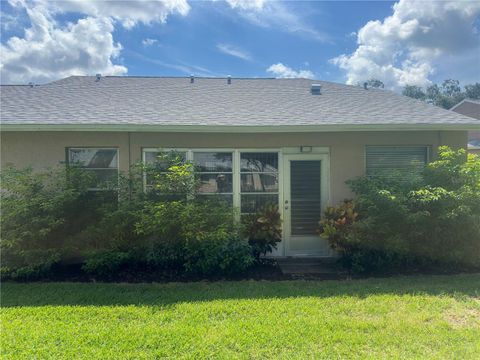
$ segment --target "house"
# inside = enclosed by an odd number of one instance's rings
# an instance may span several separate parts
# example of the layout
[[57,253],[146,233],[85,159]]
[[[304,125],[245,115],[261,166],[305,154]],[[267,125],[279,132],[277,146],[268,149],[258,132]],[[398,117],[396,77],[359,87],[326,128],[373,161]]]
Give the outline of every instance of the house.
[[[469,117],[479,120],[480,124],[480,100],[476,99],[465,99],[459,103],[451,108],[450,110]],[[470,131],[468,137],[468,150],[470,153],[479,154],[480,156],[480,131]]]
[[103,177],[111,177],[140,160],[152,163],[160,150],[176,149],[199,166],[200,191],[203,195],[220,194],[247,214],[267,202],[278,202],[282,213],[284,238],[275,255],[330,255],[329,247],[316,233],[321,211],[328,204],[334,204],[352,196],[345,181],[357,176],[392,170],[410,169],[412,165],[421,166],[435,157],[437,146],[466,147],[468,130],[480,130],[477,120],[388,91],[306,79],[257,79],[235,78],[107,77],[74,76],[43,85],[1,86],[1,167],[11,164],[43,168],[67,162],[79,164]]

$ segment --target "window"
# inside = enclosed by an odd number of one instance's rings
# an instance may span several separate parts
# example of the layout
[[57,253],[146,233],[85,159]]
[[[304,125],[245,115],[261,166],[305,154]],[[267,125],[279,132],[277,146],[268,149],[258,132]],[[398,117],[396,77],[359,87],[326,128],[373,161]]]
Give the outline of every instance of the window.
[[[191,161],[195,166],[195,177],[199,184],[197,196],[204,198],[214,195],[220,195],[236,207],[240,208],[242,214],[253,213],[265,204],[270,203],[278,204],[279,198],[279,155],[276,151],[264,152],[242,151],[237,150],[211,149],[207,150],[195,149],[190,150],[184,149],[173,150],[143,149],[143,155],[144,163],[149,166],[154,166],[161,169],[165,165],[157,155],[171,151],[181,155],[187,161]],[[153,185],[153,179],[149,178],[147,170],[145,177],[145,187],[149,190]]]
[[195,165],[195,174],[196,180],[199,182],[198,195],[210,195],[219,194],[223,196],[228,202],[233,203],[233,152],[193,152],[193,162]]
[[278,176],[278,153],[274,152],[240,152],[240,174],[241,214],[253,213],[267,203],[273,203],[278,204],[279,187]]
[[106,188],[111,188],[118,185],[118,149],[112,148],[67,148],[67,161],[68,165],[78,167],[86,171],[92,172],[95,176],[92,185],[91,190],[102,190]]
[[429,150],[428,146],[366,146],[366,172],[367,176],[389,178],[399,177],[406,178],[410,176],[419,175],[428,162]]
[[[151,173],[148,169],[151,169],[165,173],[167,172],[169,163],[173,160],[183,162],[187,161],[187,152],[183,150],[144,150],[143,155],[143,161],[147,168],[144,177],[144,185],[146,190],[151,190],[154,185],[154,180]],[[176,159],[172,159],[173,156]]]

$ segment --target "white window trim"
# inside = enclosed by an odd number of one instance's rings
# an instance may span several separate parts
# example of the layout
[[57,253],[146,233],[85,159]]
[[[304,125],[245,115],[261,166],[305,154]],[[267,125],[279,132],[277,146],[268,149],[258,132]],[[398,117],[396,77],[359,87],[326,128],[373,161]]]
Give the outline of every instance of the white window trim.
[[[117,147],[87,146],[76,146],[72,147],[66,147],[66,160],[67,166],[71,166],[70,157],[70,150],[83,150],[87,149],[92,150],[116,150],[116,168],[91,168],[79,167],[83,170],[89,171],[100,170],[112,170],[116,169],[117,173],[117,186],[121,178],[120,177],[119,161],[120,157],[120,149]],[[97,188],[88,188],[87,191],[110,191],[109,189]]]
[[[283,169],[282,162],[282,149],[278,148],[170,148],[172,147],[166,148],[161,147],[155,148],[148,147],[146,148],[142,148],[142,160],[145,164],[146,158],[146,153],[151,152],[167,152],[171,151],[182,152],[186,152],[186,159],[193,162],[193,152],[232,152],[232,197],[233,207],[239,210],[235,213],[240,221],[241,197],[241,153],[245,153],[249,152],[254,153],[276,153],[278,157],[278,191],[270,193],[266,192],[262,193],[247,193],[250,194],[278,194],[279,207],[280,209],[283,199],[283,186],[282,173]],[[144,187],[146,190],[146,174],[144,173],[143,177]],[[207,195],[217,195],[215,194],[204,194]]]

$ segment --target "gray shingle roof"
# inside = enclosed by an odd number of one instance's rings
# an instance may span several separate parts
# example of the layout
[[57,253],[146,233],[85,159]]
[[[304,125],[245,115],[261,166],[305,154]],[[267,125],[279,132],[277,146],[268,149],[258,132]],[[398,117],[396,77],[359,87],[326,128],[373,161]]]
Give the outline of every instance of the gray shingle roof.
[[[184,125],[227,126],[306,126],[339,125],[346,126],[369,125],[445,125],[462,128],[477,125],[478,121],[453,112],[384,90],[372,89],[307,79],[233,79],[229,85],[225,78],[195,78],[194,84],[190,83],[190,78],[152,77],[103,77],[96,83],[95,77],[73,76],[55,82],[38,86],[1,86],[1,121],[3,125],[136,125],[180,126]],[[312,82],[322,84],[321,95],[313,95],[310,91]]]

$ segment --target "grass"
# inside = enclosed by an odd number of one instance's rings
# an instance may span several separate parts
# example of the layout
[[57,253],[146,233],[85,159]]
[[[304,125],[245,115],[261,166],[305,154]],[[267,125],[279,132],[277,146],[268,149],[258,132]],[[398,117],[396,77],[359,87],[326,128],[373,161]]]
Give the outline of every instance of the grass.
[[439,358],[478,359],[480,352],[480,273],[471,275],[406,277],[343,281],[290,281],[274,282],[262,281],[149,284],[53,283],[2,284],[1,335],[2,359],[90,359],[225,358],[281,358],[285,359],[330,358]]

